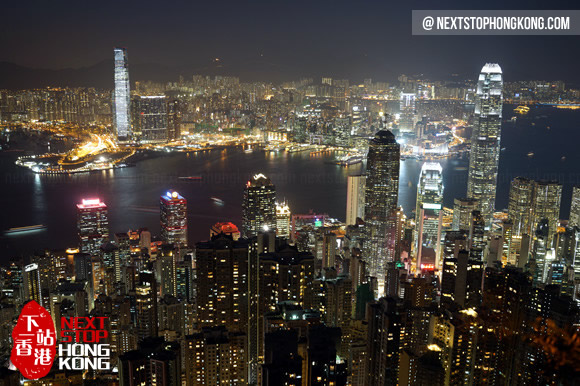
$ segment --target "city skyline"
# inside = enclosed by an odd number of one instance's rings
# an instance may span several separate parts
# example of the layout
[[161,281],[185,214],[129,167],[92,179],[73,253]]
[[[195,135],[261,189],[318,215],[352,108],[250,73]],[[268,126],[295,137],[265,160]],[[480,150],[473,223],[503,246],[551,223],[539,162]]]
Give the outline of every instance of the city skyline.
[[[18,37],[21,4],[9,5],[15,20],[7,20],[8,39],[0,39],[0,98],[0,167],[5,181],[3,214],[0,218],[0,324],[0,383],[34,386],[47,383],[121,385],[382,386],[560,384],[579,381],[580,271],[580,157],[574,136],[580,119],[580,90],[569,46],[575,37],[525,36],[425,36],[411,29],[411,9],[428,8],[432,3],[320,2],[199,4],[143,2],[138,5],[99,3],[90,9],[66,2],[49,8],[41,4],[27,14],[29,28]],[[31,71],[1,61],[30,62],[32,52],[47,69],[72,65],[72,69]],[[36,43],[52,39],[49,51]],[[508,7],[494,0],[488,6]]]

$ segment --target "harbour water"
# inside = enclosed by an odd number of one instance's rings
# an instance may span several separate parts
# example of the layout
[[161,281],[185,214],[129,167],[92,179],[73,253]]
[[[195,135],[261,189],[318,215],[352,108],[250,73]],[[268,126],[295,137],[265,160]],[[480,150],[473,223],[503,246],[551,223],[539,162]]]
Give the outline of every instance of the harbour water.
[[[139,162],[136,167],[67,176],[40,176],[14,164],[15,158],[23,153],[0,152],[0,161],[2,214],[0,218],[0,261],[28,255],[34,251],[46,248],[66,248],[76,245],[76,203],[83,198],[97,197],[106,202],[109,208],[110,229],[112,233],[147,227],[156,235],[159,231],[159,196],[169,189],[177,189],[188,201],[189,239],[193,242],[208,239],[210,226],[218,221],[231,221],[238,225],[241,221],[241,204],[244,184],[252,174],[260,172],[269,176],[276,186],[278,200],[287,200],[293,213],[306,213],[310,210],[344,220],[346,200],[346,179],[349,174],[358,174],[364,171],[364,163],[344,167],[326,162],[333,156],[325,154],[311,156],[306,153],[269,152],[257,151],[250,153],[231,148],[192,154],[174,154]],[[514,106],[505,106],[501,146],[506,149],[501,152],[496,209],[507,208],[509,183],[516,175],[537,179],[557,179],[564,185],[561,218],[568,218],[572,185],[580,184],[580,155],[577,144],[580,138],[580,110],[567,110],[550,107],[532,107],[529,113],[511,121]],[[441,159],[444,172],[444,206],[452,206],[454,197],[463,197],[466,191],[468,159]],[[409,215],[414,208],[417,181],[422,161],[409,159],[401,162],[399,197],[399,203]],[[47,228],[5,236],[4,231],[11,228],[41,224]],[[179,178],[188,176],[202,176],[194,179]]]

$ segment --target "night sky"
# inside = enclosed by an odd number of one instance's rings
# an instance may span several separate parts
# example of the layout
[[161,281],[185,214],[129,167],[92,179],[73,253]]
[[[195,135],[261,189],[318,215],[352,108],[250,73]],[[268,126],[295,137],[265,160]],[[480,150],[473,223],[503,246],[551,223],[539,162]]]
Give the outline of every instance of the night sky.
[[220,64],[231,74],[261,71],[279,79],[293,79],[300,76],[321,76],[346,77],[357,81],[369,76],[376,80],[393,80],[401,73],[444,77],[452,73],[474,77],[485,61],[497,61],[502,65],[506,80],[531,79],[560,79],[579,84],[580,36],[436,36],[411,36],[411,10],[416,9],[476,9],[573,9],[578,7],[578,1],[488,1],[484,2],[446,1],[339,1],[321,0],[299,1],[262,0],[248,1],[125,1],[68,1],[3,1],[0,29],[0,60],[34,68],[53,69],[85,67],[112,60],[112,47],[118,46],[128,47],[130,65],[157,65],[177,74],[183,67],[202,74],[216,65],[213,58],[221,58]]

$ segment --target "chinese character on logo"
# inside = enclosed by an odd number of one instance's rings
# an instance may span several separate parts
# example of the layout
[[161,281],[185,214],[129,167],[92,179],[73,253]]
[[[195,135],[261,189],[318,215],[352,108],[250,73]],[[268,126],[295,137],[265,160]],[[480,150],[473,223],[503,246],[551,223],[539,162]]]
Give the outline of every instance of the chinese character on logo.
[[46,309],[39,305],[36,301],[32,300],[25,305],[22,310],[17,323],[12,333],[12,338],[14,343],[10,359],[12,363],[22,374],[26,379],[38,379],[47,375],[51,368],[56,352],[56,335],[53,321],[50,315]]

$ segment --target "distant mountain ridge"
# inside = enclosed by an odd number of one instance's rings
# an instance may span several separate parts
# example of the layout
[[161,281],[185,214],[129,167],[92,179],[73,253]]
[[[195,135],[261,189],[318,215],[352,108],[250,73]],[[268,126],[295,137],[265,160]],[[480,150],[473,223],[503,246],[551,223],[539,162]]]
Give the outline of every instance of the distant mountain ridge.
[[[349,79],[353,85],[365,78],[371,78],[375,81],[385,81],[395,83],[398,73],[393,73],[387,68],[377,77],[363,75],[369,71],[362,69],[357,79],[353,79],[353,73],[359,72],[351,70],[358,67],[356,61],[348,60],[337,62],[333,71],[328,71],[322,66],[317,66],[312,63],[312,68],[307,71],[292,63],[281,61],[281,63],[271,62],[264,58],[237,58],[232,61],[225,60],[197,63],[193,65],[185,65],[171,66],[153,63],[133,63],[129,58],[129,66],[130,78],[132,85],[136,81],[170,82],[178,81],[180,76],[190,80],[192,75],[214,76],[218,75],[239,77],[242,82],[251,82],[256,81],[278,83],[306,78],[313,78],[315,82],[320,81],[321,77],[328,76],[338,79]],[[113,89],[113,59],[101,61],[91,66],[77,68],[55,69],[33,68],[16,64],[11,62],[0,61],[0,89],[9,89],[13,90],[51,87],[94,87],[100,89]],[[460,83],[467,79],[474,81],[476,74],[459,73],[455,75],[447,74],[439,74],[433,78],[443,80]],[[530,74],[522,72],[515,74],[504,72],[507,81],[514,81],[514,74],[520,79],[533,79]],[[567,82],[567,85],[578,87],[578,82]]]
[[[111,89],[113,85],[113,60],[105,60],[88,67],[59,69],[41,69],[24,66],[9,62],[0,62],[0,89],[28,89],[50,87],[93,87],[101,89]],[[163,82],[178,81],[180,75],[189,78],[194,74],[214,76],[218,75],[227,76],[237,76],[243,81],[266,81],[277,82],[305,77],[305,75],[293,74],[296,70],[285,68],[283,73],[281,66],[263,61],[250,61],[243,63],[227,65],[219,62],[213,62],[206,65],[173,67],[152,63],[129,63],[130,80],[133,85],[135,81],[146,81]]]

